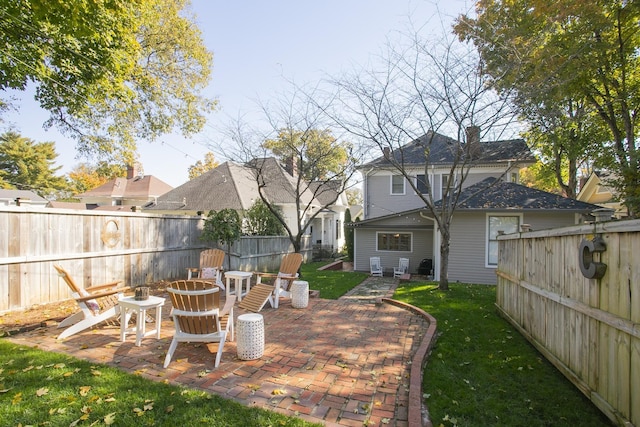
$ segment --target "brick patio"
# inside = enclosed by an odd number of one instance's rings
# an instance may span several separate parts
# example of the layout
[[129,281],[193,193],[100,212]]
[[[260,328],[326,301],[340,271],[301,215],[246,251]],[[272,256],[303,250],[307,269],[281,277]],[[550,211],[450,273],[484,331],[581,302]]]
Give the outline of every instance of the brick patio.
[[[119,327],[107,326],[80,333],[60,342],[54,338],[61,331],[54,326],[34,330],[9,338],[16,343],[33,346],[120,368],[156,381],[167,380],[172,383],[200,389],[237,401],[248,406],[256,406],[331,426],[414,426],[426,423],[421,412],[421,368],[435,330],[435,322],[425,313],[412,307],[381,301],[380,297],[389,297],[397,285],[397,278],[370,278],[338,301],[312,297],[306,309],[293,309],[289,300],[283,299],[279,309],[266,308],[261,311],[265,325],[265,349],[263,358],[244,362],[236,357],[236,343],[229,341],[225,344],[221,365],[214,369],[214,356],[204,344],[179,344],[172,361],[167,370],[162,367],[173,331],[169,303],[164,307],[161,339],[146,337],[139,348],[134,345],[135,336],[128,336],[126,342],[120,342]],[[233,315],[244,314],[237,307]]]

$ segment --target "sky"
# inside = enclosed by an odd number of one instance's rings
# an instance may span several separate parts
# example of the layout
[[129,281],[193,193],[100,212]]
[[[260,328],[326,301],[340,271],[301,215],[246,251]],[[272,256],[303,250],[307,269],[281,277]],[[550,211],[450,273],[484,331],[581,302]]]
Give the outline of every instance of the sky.
[[[218,100],[218,109],[207,117],[207,123],[201,132],[187,139],[179,135],[166,135],[154,141],[138,141],[139,159],[145,173],[176,187],[188,181],[188,168],[211,151],[219,162],[224,162],[223,148],[227,143],[223,131],[231,120],[249,114],[257,109],[257,102],[267,102],[290,87],[290,80],[303,85],[318,81],[327,75],[337,77],[368,63],[382,51],[387,40],[399,31],[406,31],[410,26],[419,27],[426,24],[436,32],[449,27],[453,17],[468,10],[469,2],[465,0],[334,0],[311,1],[297,0],[246,1],[192,0],[192,8],[208,49],[213,52],[213,65],[210,83],[203,94]],[[75,142],[52,129],[45,130],[42,126],[49,114],[40,109],[29,92],[17,93],[19,111],[3,114],[4,123],[0,123],[0,132],[12,127],[23,136],[38,142],[55,141],[58,155],[56,166],[61,166],[59,173],[67,173],[86,159],[77,157]]]

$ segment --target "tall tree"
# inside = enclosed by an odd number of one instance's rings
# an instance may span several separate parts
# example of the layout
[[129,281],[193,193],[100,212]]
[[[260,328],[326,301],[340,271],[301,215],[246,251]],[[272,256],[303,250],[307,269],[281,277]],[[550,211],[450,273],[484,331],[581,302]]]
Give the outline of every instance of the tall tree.
[[[439,290],[449,290],[448,271],[451,222],[455,211],[460,202],[459,198],[470,169],[480,160],[477,148],[480,141],[480,130],[499,136],[513,120],[513,113],[506,102],[500,100],[481,69],[478,54],[453,40],[425,38],[415,31],[413,34],[405,34],[401,43],[389,46],[378,67],[360,72],[335,82],[341,93],[343,103],[333,115],[347,131],[373,145],[370,149],[385,156],[396,170],[403,175],[416,194],[421,198],[434,220],[440,237]],[[426,189],[418,189],[414,170],[405,167],[403,146],[417,140],[424,146],[425,177],[430,177],[430,168],[440,154],[453,159],[449,168],[447,182],[440,200],[435,199],[431,181],[424,182]],[[439,130],[453,136],[443,150],[450,150],[446,153],[432,153],[433,140]],[[475,129],[474,137],[470,138],[467,129]]]
[[[229,130],[230,138],[237,144],[237,151],[228,157],[234,157],[251,168],[257,185],[260,198],[283,226],[296,252],[300,252],[303,239],[313,221],[320,216],[323,210],[332,206],[343,192],[352,186],[351,179],[355,171],[356,158],[352,144],[335,137],[329,129],[323,107],[319,106],[313,92],[308,93],[294,86],[290,93],[281,95],[270,105],[261,105],[263,114],[260,129],[241,122],[233,123]],[[273,163],[268,160],[274,156],[281,159],[290,174],[286,188],[274,189],[274,176]],[[294,206],[292,214],[286,217],[278,207],[282,202],[282,197],[286,198]]]
[[51,113],[46,126],[56,126],[64,133],[76,139],[78,152],[88,157],[115,160],[129,165],[135,160],[136,139],[150,139],[177,130],[188,136],[201,129],[206,115],[216,104],[202,95],[202,89],[208,84],[213,55],[206,50],[187,0],[160,0],[117,2],[88,2],[81,0],[19,0],[0,3],[0,43],[4,47],[0,52],[0,90],[25,90],[29,84],[35,85],[35,97],[40,106]]
[[207,152],[203,161],[199,160],[193,165],[189,167],[188,172],[188,176],[190,180],[196,178],[204,173],[216,168],[219,164],[215,159],[215,155],[211,152]]
[[509,2],[494,0],[481,0],[476,5],[476,17],[461,16],[455,28],[460,37],[472,39],[482,57],[487,71],[499,87],[515,90],[523,103],[539,104],[543,98],[550,104],[570,100],[584,102],[591,112],[591,117],[597,118],[608,133],[604,146],[609,152],[602,155],[602,160],[619,178],[614,183],[622,195],[631,215],[640,215],[640,155],[637,139],[640,114],[640,29],[637,24],[640,17],[640,9],[637,2],[620,0],[597,0],[587,3],[575,0],[549,2],[542,0],[517,0]]
[[55,175],[62,168],[53,166],[57,155],[54,142],[45,142],[37,143],[30,139],[20,136],[17,132],[10,131],[0,136],[0,187],[10,189],[30,190],[45,198],[51,198],[53,194],[68,189],[68,184],[64,176]]
[[307,129],[299,130],[286,128],[279,130],[276,139],[268,139],[263,143],[264,148],[270,151],[279,158],[281,162],[296,170],[303,178],[310,181],[320,179],[341,173],[348,156],[348,146],[341,147],[330,130]]

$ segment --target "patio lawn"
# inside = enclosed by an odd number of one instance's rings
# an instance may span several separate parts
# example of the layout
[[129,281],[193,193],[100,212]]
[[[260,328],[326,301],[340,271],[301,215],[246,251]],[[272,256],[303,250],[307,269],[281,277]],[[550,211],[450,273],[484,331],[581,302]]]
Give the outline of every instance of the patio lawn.
[[434,283],[411,282],[399,285],[394,298],[421,308],[437,319],[438,337],[423,374],[423,391],[434,426],[604,426],[611,425],[608,419],[505,320],[499,317],[495,308],[495,286],[451,284],[448,292],[439,291]]

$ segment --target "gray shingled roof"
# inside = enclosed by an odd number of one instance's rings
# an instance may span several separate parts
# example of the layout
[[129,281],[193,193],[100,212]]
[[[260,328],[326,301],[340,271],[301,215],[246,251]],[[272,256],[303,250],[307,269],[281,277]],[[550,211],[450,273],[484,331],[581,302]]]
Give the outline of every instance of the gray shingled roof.
[[[501,181],[495,178],[486,178],[485,180],[470,186],[463,190],[460,199],[462,203],[455,209],[460,210],[504,210],[523,211],[532,210],[569,212],[587,214],[601,207],[596,205],[567,198],[551,193],[514,183]],[[420,208],[372,218],[357,222],[350,225],[356,227],[386,219],[423,211],[427,208]],[[434,203],[437,209],[441,204],[441,200]]]
[[[472,210],[476,209],[489,210],[503,209],[522,210],[557,210],[587,213],[600,207],[589,203],[583,202],[511,182],[506,182],[493,178],[488,178],[464,189],[460,196],[460,203],[457,209]],[[441,203],[437,202],[436,207]]]
[[[425,150],[429,149],[429,164],[452,164],[455,160],[455,151],[460,145],[455,139],[431,131],[392,152],[391,155],[396,162],[406,165],[425,165]],[[475,164],[489,164],[513,161],[526,162],[536,162],[534,157],[523,139],[511,139],[513,140],[483,141],[479,142],[480,152]],[[362,168],[391,166],[391,162],[384,155],[359,167]]]
[[234,209],[238,210],[247,209],[253,204],[252,200],[259,198],[253,177],[248,169],[232,162],[225,162],[217,167],[195,178],[157,198],[155,202],[145,205],[144,210],[197,211],[207,212],[211,210]]
[[[255,177],[256,168],[238,164],[228,161],[161,196],[155,201],[144,206],[144,210],[179,211],[198,211],[207,212],[211,210],[218,211],[224,209],[247,210],[260,198]],[[287,173],[274,158],[256,159],[262,172],[265,182],[264,192],[268,200],[277,206],[296,202],[296,179]],[[306,204],[314,198],[309,192],[304,192],[301,203]]]

